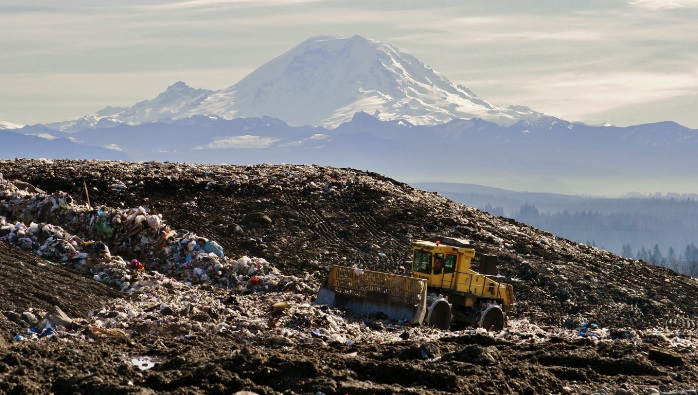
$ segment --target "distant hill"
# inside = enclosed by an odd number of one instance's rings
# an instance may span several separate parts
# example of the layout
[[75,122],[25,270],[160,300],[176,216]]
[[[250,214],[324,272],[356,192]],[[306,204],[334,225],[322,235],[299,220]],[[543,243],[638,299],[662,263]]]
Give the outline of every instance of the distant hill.
[[[698,196],[694,194],[608,198],[542,193],[518,192],[469,184],[443,183],[413,183],[415,187],[437,192],[455,201],[484,210],[498,216],[508,217],[573,241],[595,245],[620,255],[624,255],[664,265],[683,272],[687,257],[694,254],[690,246],[698,243]],[[643,249],[648,255],[642,255]]]
[[[536,122],[520,122],[508,127],[482,120],[456,120],[436,125],[415,125],[404,120],[382,121],[368,114],[359,112],[349,121],[334,129],[308,126],[291,126],[281,120],[269,117],[226,119],[213,116],[201,116],[131,125],[120,123],[97,129],[86,129],[76,133],[65,133],[37,125],[11,131],[72,141],[76,150],[73,157],[89,157],[98,153],[92,147],[108,148],[113,156],[120,153],[134,160],[151,160],[208,163],[252,164],[257,163],[309,163],[371,170],[411,182],[434,181],[500,186],[515,190],[543,191],[592,196],[605,196],[635,191],[644,193],[657,191],[698,192],[694,179],[698,164],[698,132],[670,122],[621,127],[598,127],[576,124],[553,118],[546,118]],[[29,143],[26,157],[52,157],[65,154],[61,150],[33,152]],[[10,148],[2,157],[11,158],[16,156]],[[78,143],[87,145],[80,154]]]
[[0,130],[0,158],[17,158],[80,159],[125,160],[129,159],[128,155],[122,152],[107,148],[82,144],[66,137],[57,137],[51,134],[26,135],[5,130]]

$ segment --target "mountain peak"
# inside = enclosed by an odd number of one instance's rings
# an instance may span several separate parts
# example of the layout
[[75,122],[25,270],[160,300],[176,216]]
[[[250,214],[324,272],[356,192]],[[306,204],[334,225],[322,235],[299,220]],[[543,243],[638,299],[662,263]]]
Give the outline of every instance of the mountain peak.
[[169,86],[166,90],[166,92],[168,91],[172,92],[179,91],[188,91],[193,89],[192,87],[188,86],[185,82],[181,81],[179,81]]
[[521,120],[536,120],[544,115],[522,106],[506,108],[494,105],[480,98],[464,86],[453,84],[446,78],[416,58],[388,44],[358,35],[347,37],[332,35],[322,35],[309,38],[284,53],[264,64],[234,85],[219,91],[196,89],[179,80],[153,99],[140,102],[130,108],[108,116],[129,124],[190,117],[196,115],[216,115],[226,119],[267,116],[280,119],[293,126],[306,125],[334,127],[351,120],[356,112],[363,111],[380,120],[392,120],[401,119],[415,125],[445,123],[454,119],[467,119],[478,118],[509,125]]
[[185,114],[195,108],[214,91],[193,88],[180,81],[171,85],[164,91],[157,95],[154,99],[141,101],[129,108],[113,107],[107,107],[94,114],[70,121],[54,123],[47,125],[55,129],[68,132],[76,132],[81,130],[115,126],[123,123],[132,125],[147,122],[154,122],[162,120],[184,118],[181,114]]
[[350,37],[346,37],[338,35],[325,34],[327,35],[319,35],[310,37],[302,42],[295,47],[297,48],[301,48],[305,46],[310,46],[321,45],[325,44],[330,43],[334,45],[346,43],[355,44],[381,44],[380,42],[373,40],[357,34]]
[[282,119],[292,125],[320,125],[331,127],[350,121],[356,112],[364,111],[382,120],[404,119],[414,124],[427,124],[444,123],[456,118],[480,118],[510,124],[522,119],[536,119],[542,115],[530,110],[522,111],[495,106],[479,98],[467,88],[457,86],[422,62],[390,45],[358,35],[348,37],[321,35],[309,38],[283,54],[263,65],[236,84],[212,96],[203,103],[206,109],[196,109],[202,113],[216,109],[220,115],[230,118],[241,116],[259,116],[266,115]]
[[163,92],[158,95],[154,101],[161,100],[170,100],[175,99],[182,96],[190,96],[192,95],[197,96],[201,94],[206,94],[211,91],[200,89],[192,88],[182,81],[179,81],[169,86],[164,92]]

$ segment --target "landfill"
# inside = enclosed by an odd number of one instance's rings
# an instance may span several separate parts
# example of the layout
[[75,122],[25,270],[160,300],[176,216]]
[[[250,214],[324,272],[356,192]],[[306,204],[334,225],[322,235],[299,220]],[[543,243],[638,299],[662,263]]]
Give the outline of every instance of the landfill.
[[[0,391],[11,393],[325,393],[486,393],[693,394],[698,386],[698,280],[562,239],[505,218],[499,218],[373,173],[308,165],[220,166],[149,162],[15,160],[0,162],[0,284],[8,290],[0,316]],[[514,285],[517,301],[504,330],[493,333],[479,327],[445,331],[388,319],[379,313],[363,315],[312,303],[331,264],[408,274],[410,264],[405,252],[413,238],[445,233],[473,239],[478,251],[499,254],[501,276]]]

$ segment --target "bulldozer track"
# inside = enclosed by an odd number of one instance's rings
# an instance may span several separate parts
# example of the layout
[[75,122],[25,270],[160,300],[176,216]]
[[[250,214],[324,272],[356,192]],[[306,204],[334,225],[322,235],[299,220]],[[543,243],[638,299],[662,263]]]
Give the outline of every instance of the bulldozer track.
[[364,214],[357,214],[352,217],[354,222],[358,227],[361,231],[366,233],[368,239],[372,239],[378,241],[385,240],[385,232],[379,227],[374,218],[368,215]]
[[698,320],[687,317],[678,317],[669,319],[667,327],[671,329],[676,329],[689,331],[693,331],[698,330]]

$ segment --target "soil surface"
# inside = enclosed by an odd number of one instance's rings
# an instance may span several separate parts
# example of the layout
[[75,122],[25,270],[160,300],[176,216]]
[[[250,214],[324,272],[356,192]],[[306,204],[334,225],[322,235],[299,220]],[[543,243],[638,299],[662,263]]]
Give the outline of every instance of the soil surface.
[[[375,173],[309,165],[204,165],[150,162],[15,160],[0,161],[0,226],[0,379],[0,392],[14,394],[229,393],[422,394],[581,394],[694,393],[698,386],[698,281],[670,270],[623,258],[590,246],[566,240],[506,218],[494,216]],[[408,274],[412,240],[449,236],[471,239],[478,254],[497,254],[499,273],[515,287],[516,301],[506,329],[500,332],[471,329],[442,331],[388,321],[380,316],[354,316],[350,312],[310,304],[331,264]],[[596,336],[579,336],[577,328],[582,323],[597,323]],[[96,241],[109,246],[113,260],[97,259]],[[109,233],[98,227],[105,215],[111,215]],[[69,317],[69,321],[54,321],[56,307]]]

